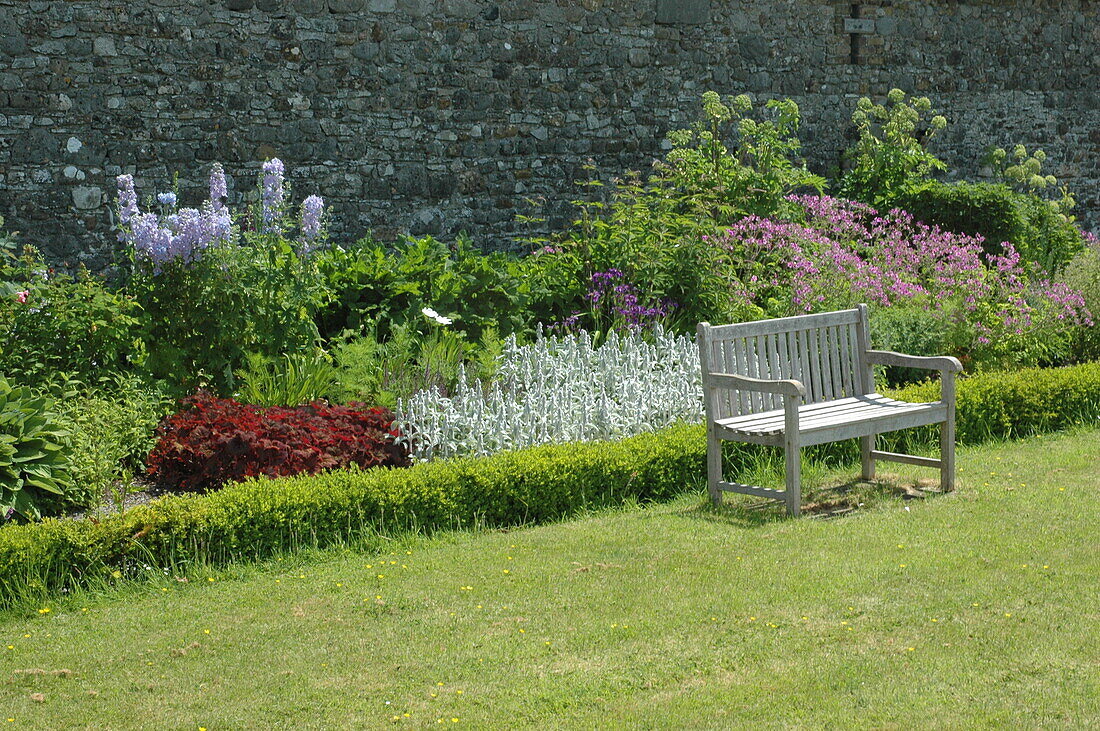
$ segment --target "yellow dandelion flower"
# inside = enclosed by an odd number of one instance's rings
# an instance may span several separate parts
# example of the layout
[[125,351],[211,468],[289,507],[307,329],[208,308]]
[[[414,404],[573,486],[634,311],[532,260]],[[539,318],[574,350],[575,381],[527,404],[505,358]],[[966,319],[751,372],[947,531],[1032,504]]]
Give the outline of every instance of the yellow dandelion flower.
[[505,574],[510,574],[510,570],[506,569],[504,569],[503,572]]
[[211,630],[209,629],[204,629],[204,634],[210,634],[211,632]]
[[44,607],[38,610],[39,615],[40,614],[46,614],[50,613],[51,609],[48,607]]
[[911,652],[915,651],[915,649],[914,647],[910,647],[906,649],[908,650],[907,651]]
[[208,582],[213,582],[216,580],[212,577],[208,577]]

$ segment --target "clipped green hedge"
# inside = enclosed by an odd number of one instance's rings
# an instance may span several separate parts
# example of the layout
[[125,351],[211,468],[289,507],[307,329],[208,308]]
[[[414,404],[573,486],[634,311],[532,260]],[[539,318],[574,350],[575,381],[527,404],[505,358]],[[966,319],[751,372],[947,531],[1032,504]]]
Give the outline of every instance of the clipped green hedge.
[[[679,426],[622,441],[545,446],[481,458],[458,459],[417,465],[411,468],[337,471],[315,476],[247,480],[207,495],[187,495],[165,498],[98,522],[59,520],[0,528],[0,606],[88,581],[137,572],[144,565],[167,568],[198,560],[215,564],[262,557],[300,545],[327,545],[371,532],[512,525],[553,520],[586,508],[618,504],[626,500],[666,500],[705,481],[705,443],[702,425]],[[1068,368],[979,375],[959,381],[958,396],[958,437],[964,443],[1047,431],[1100,420],[1100,362]],[[894,395],[910,400],[936,400],[938,384],[930,383],[903,388]],[[922,438],[916,429],[898,433],[897,446]]]
[[[1071,367],[1050,369],[1032,368],[1009,372],[991,372],[960,380],[957,395],[957,432],[959,442],[972,444],[990,439],[1023,437],[1084,424],[1100,424],[1100,362],[1091,362]],[[938,385],[932,381],[903,388],[895,393],[897,398],[912,401],[925,401],[938,399]]]

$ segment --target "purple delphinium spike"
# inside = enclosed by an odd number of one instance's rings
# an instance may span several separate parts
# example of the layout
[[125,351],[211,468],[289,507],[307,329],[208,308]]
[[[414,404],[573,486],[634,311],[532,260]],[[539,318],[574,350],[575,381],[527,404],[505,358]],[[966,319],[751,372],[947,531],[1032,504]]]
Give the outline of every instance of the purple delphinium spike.
[[320,196],[311,195],[302,202],[301,209],[301,232],[304,243],[304,254],[311,250],[316,239],[321,235],[324,210],[324,201]]
[[277,158],[273,158],[263,163],[262,194],[262,232],[267,233],[278,233],[280,229],[279,224],[282,214],[285,193],[284,192],[285,168],[281,160]]
[[173,192],[165,192],[157,195],[157,200],[160,205],[170,209],[175,206],[177,202],[177,195]]
[[215,210],[219,210],[225,207],[224,201],[227,197],[227,185],[224,170],[220,163],[214,163],[211,168],[209,180],[209,188],[210,200]]
[[118,201],[120,222],[124,225],[129,224],[132,219],[139,213],[137,196],[135,190],[133,176],[129,174],[123,174],[116,177],[116,181],[118,189]]

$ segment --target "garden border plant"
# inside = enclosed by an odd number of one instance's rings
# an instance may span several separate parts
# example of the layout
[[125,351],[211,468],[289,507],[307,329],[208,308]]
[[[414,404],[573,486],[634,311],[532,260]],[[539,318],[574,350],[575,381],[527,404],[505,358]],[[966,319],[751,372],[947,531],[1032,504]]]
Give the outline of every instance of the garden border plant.
[[[523,524],[565,517],[580,510],[635,500],[664,500],[702,483],[705,473],[705,443],[702,425],[683,425],[617,442],[573,443],[503,453],[490,457],[447,460],[400,469],[334,471],[315,476],[247,480],[210,494],[166,498],[101,521],[48,520],[42,523],[6,526],[0,532],[0,607],[18,606],[73,587],[117,580],[195,563],[217,564],[260,558],[303,545],[324,546],[376,533]],[[958,393],[958,437],[961,444],[1028,435],[1100,421],[1100,362],[1066,368],[977,375],[960,382]],[[935,398],[934,385],[920,384],[894,392],[897,397],[912,400]],[[840,457],[855,458],[853,444],[839,443]],[[929,439],[931,434],[912,429],[909,441]]]

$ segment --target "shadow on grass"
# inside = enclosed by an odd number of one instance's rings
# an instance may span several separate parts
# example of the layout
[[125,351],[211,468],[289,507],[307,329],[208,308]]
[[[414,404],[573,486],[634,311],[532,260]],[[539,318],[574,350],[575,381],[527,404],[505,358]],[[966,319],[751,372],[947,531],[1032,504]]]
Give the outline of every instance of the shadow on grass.
[[[871,481],[856,479],[841,484],[805,490],[802,497],[802,517],[813,519],[838,519],[858,514],[872,508],[905,501],[925,499],[940,493],[938,479],[913,479],[891,474],[884,474]],[[676,512],[679,516],[743,528],[756,528],[790,519],[783,503],[777,501],[727,493],[721,506],[713,507],[707,498],[695,505]]]

